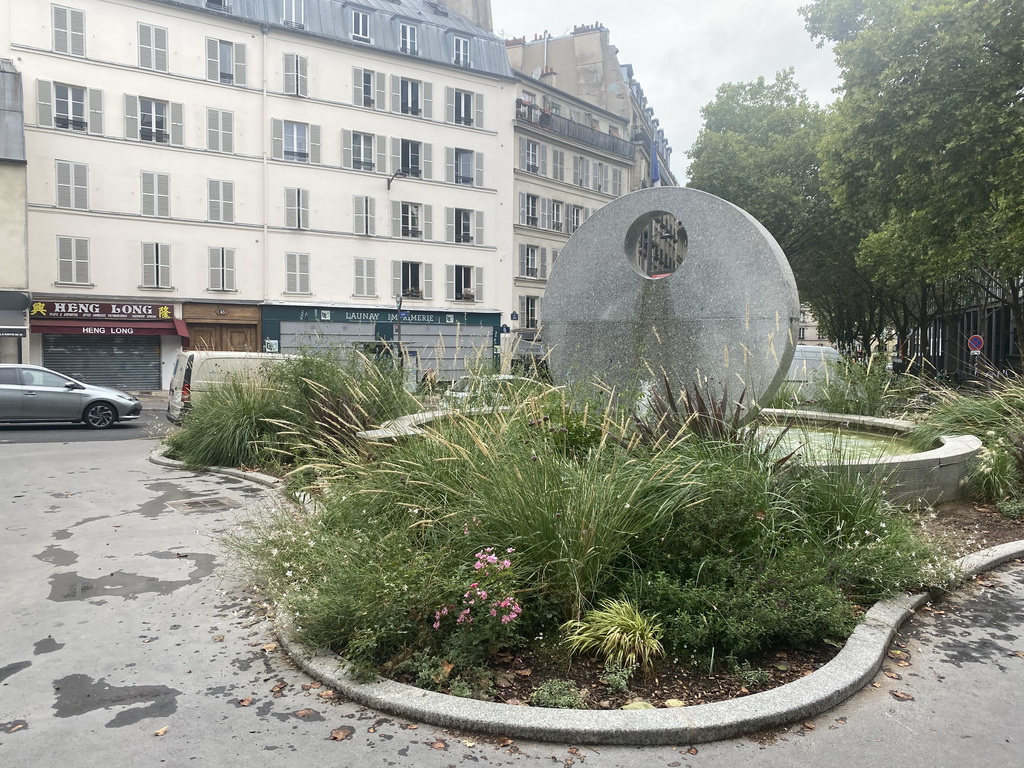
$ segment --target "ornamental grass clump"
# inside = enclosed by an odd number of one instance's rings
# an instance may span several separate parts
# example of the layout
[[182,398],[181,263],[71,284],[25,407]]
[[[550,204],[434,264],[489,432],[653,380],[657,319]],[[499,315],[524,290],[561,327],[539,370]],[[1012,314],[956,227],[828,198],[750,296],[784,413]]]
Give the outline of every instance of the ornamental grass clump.
[[598,607],[587,612],[582,619],[567,622],[561,627],[566,647],[573,653],[599,656],[605,664],[620,667],[633,667],[638,665],[647,672],[651,670],[653,663],[664,655],[664,649],[660,641],[663,631],[656,614],[644,614],[628,599],[604,599]]

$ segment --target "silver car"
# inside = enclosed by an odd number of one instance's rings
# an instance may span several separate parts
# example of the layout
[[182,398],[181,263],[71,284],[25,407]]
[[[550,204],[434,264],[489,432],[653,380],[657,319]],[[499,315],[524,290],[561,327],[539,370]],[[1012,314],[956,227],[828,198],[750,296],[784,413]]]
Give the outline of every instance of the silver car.
[[0,364],[0,422],[27,422],[50,421],[82,422],[94,429],[107,428],[119,421],[137,419],[141,412],[141,404],[136,397],[115,389],[86,384],[46,368],[29,365]]

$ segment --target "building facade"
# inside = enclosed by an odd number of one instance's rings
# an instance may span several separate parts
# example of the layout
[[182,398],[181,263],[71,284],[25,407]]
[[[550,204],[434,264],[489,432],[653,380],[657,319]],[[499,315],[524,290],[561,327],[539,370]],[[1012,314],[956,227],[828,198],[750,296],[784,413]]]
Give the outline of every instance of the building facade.
[[165,387],[178,346],[286,352],[330,343],[367,348],[400,338],[415,366],[453,377],[467,356],[493,350],[501,323],[516,309],[511,206],[505,204],[514,171],[510,124],[516,87],[501,40],[440,4],[416,0],[233,0],[77,0],[67,3],[1,1],[0,57],[13,60],[24,85],[29,313],[28,359],[89,380],[134,389]]

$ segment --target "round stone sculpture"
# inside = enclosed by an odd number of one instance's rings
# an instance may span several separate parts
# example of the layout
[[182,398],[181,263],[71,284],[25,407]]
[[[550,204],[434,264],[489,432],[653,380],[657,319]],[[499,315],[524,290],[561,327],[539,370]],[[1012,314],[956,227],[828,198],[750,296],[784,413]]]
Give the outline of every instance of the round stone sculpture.
[[[717,403],[726,400],[729,414],[738,406],[746,410],[769,399],[784,379],[794,352],[799,312],[797,286],[782,248],[758,221],[735,205],[713,195],[688,188],[660,187],[637,191],[613,201],[586,220],[561,251],[551,272],[543,301],[542,328],[551,373],[558,384],[599,381],[625,395],[636,396],[654,387],[663,392],[663,377],[667,377],[674,394],[697,389],[703,397]],[[656,218],[671,214],[685,231],[686,252],[673,273],[653,279],[641,271],[636,255],[638,241]]]

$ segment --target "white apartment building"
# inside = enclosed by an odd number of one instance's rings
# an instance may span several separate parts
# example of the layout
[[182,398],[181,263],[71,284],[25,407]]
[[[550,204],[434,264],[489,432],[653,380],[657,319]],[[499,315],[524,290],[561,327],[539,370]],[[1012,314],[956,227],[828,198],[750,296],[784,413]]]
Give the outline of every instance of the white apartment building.
[[517,87],[501,40],[440,4],[418,0],[74,0],[59,3],[0,0],[0,59],[8,59],[23,81],[27,173],[28,313],[25,358],[92,381],[140,390],[166,387],[175,350],[182,346],[286,352],[329,343],[370,347],[401,339],[415,370],[453,378],[471,352],[493,352],[503,325],[520,306],[513,276],[520,264],[513,242],[514,207],[510,202],[515,155],[512,128]]

